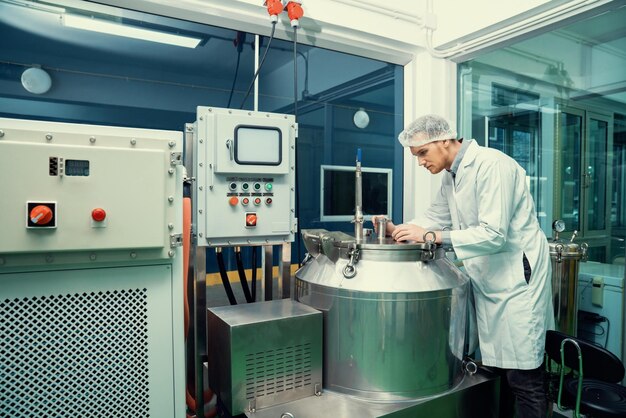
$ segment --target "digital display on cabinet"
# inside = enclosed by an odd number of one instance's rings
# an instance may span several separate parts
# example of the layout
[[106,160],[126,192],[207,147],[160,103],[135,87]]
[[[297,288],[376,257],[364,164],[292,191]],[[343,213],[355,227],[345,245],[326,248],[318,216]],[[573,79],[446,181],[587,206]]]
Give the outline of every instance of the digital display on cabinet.
[[90,164],[88,160],[71,160],[67,159],[69,160],[65,160],[65,175],[70,176],[89,176]]

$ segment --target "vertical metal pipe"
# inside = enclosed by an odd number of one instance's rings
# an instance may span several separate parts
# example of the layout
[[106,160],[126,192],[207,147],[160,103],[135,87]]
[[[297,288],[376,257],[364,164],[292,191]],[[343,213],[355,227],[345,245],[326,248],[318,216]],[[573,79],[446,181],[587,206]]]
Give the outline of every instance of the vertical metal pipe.
[[292,297],[291,290],[292,289],[291,282],[291,242],[284,242],[280,249],[279,276],[279,280],[278,284],[279,288],[279,294],[281,299],[290,298]]
[[355,176],[355,215],[354,220],[355,234],[355,238],[357,242],[363,240],[363,222],[362,199],[362,184],[361,161],[361,150],[360,147],[357,151],[356,163]]
[[[622,362],[626,362],[626,269],[625,268],[624,277],[624,286],[622,288],[622,304],[621,302],[622,310],[622,336],[621,340],[622,348]],[[622,385],[626,385],[626,375],[622,381]],[[625,255],[626,258],[626,252]]]
[[262,259],[263,269],[262,288],[262,292],[264,296],[264,300],[268,301],[272,300],[273,296],[273,250],[272,245],[264,245],[263,248]]
[[194,294],[195,298],[194,321],[194,340],[195,354],[194,358],[195,380],[196,415],[199,418],[204,418],[204,405],[203,398],[204,394],[203,379],[203,360],[207,355],[206,313],[206,248],[196,246],[194,261]]

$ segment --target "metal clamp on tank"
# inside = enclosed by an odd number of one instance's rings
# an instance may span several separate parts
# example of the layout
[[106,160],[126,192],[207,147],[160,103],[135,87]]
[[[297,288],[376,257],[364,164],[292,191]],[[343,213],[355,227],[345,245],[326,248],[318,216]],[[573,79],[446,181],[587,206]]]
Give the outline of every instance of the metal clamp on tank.
[[360,251],[356,246],[355,244],[352,244],[348,251],[348,255],[349,259],[348,263],[343,270],[343,274],[345,278],[350,279],[356,276],[356,269],[355,264],[358,263]]
[[[434,251],[436,247],[435,239],[436,241],[436,236],[435,232],[431,231],[428,231],[424,233],[423,238],[424,243],[429,247],[427,252],[427,256],[423,261],[431,260],[435,258],[435,251]],[[430,239],[426,238],[430,235],[432,238]]]

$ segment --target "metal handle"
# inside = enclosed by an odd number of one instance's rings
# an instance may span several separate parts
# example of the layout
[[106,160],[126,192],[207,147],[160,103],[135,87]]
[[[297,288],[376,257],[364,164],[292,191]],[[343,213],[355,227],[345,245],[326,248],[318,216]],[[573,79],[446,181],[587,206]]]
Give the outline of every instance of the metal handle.
[[588,245],[587,243],[583,243],[580,245],[581,253],[582,251],[581,257],[582,261],[587,261],[588,259]]
[[356,269],[355,265],[359,259],[359,250],[355,248],[349,248],[348,255],[350,258],[347,264],[342,271],[345,278],[350,279],[356,276]]
[[472,360],[468,358],[463,361],[462,366],[464,371],[469,375],[473,375],[478,371],[478,367],[476,363]]
[[[423,238],[424,242],[433,245],[431,244],[435,244],[436,236],[435,232],[431,231],[428,231],[424,233]],[[427,238],[430,234],[432,237],[431,241],[430,239],[429,241]]]
[[561,263],[562,259],[562,253],[564,248],[563,244],[560,244],[560,243],[555,246],[555,250],[557,254],[557,260],[556,258],[557,263]]
[[229,156],[231,161],[235,160],[234,159],[234,147],[233,140],[231,139],[227,139],[226,142],[226,146],[229,150]]

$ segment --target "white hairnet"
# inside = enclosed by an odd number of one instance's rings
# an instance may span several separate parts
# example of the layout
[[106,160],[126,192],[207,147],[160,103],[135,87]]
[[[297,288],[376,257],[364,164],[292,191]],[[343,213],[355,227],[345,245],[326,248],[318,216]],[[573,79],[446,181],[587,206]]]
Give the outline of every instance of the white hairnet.
[[449,139],[457,139],[457,133],[451,129],[447,121],[438,115],[431,114],[422,116],[414,121],[403,131],[399,134],[398,139],[402,146],[407,147],[419,147],[431,142]]

